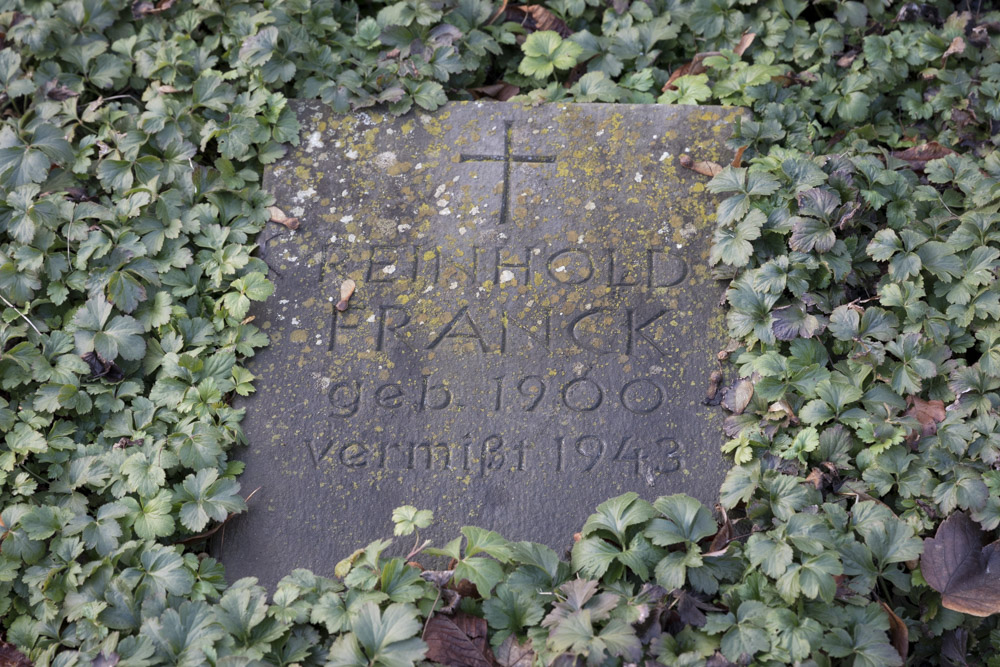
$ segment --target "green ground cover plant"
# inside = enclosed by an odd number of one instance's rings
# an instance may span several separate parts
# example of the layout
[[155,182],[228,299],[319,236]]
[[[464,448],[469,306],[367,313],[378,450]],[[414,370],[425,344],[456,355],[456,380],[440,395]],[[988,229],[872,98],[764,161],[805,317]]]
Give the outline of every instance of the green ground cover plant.
[[[411,665],[425,660],[460,665],[904,665],[1000,665],[1000,546],[993,541],[1000,526],[1000,153],[1000,15],[983,3],[763,0],[556,0],[530,6],[475,0],[405,0],[401,2],[153,0],[4,1],[0,3],[0,610],[0,665]],[[650,504],[630,494],[603,503],[582,528],[571,558],[474,527],[432,552],[448,558],[449,570],[421,571],[397,556],[433,518],[414,507],[396,510],[397,552],[386,538],[337,565],[338,581],[292,571],[271,599],[250,579],[226,585],[220,565],[202,555],[206,533],[247,504],[229,450],[243,440],[232,396],[252,393],[254,377],[240,364],[268,341],[245,314],[272,290],[253,240],[271,217],[259,177],[298,135],[288,97],[319,98],[342,112],[382,103],[396,113],[435,108],[449,99],[512,98],[520,100],[743,105],[754,112],[731,140],[742,156],[733,166],[693,164],[721,197],[712,258],[720,278],[728,280],[729,369],[727,449],[735,458],[716,514],[688,497],[670,495]]]

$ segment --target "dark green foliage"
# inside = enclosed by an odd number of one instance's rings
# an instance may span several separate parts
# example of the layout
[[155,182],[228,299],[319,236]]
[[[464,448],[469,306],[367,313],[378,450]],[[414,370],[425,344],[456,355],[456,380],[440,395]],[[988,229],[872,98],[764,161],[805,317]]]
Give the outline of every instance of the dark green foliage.
[[[84,0],[0,2],[0,432],[0,613],[5,637],[38,664],[409,665],[425,656],[424,620],[444,605],[486,619],[495,656],[549,663],[566,651],[593,665],[653,659],[670,666],[715,664],[900,665],[907,627],[912,664],[943,664],[966,652],[994,665],[1000,644],[996,626],[946,609],[918,570],[923,542],[950,513],[964,511],[987,532],[1000,527],[1000,295],[995,277],[1000,266],[1000,37],[986,5],[750,0],[549,1],[546,31],[484,0],[197,2]],[[754,385],[748,408],[727,424],[736,463],[721,492],[725,523],[688,497],[670,496],[649,504],[630,494],[607,501],[585,524],[569,563],[547,548],[471,527],[437,552],[454,560],[451,572],[418,572],[378,541],[337,567],[344,584],[292,571],[271,599],[249,579],[226,587],[219,564],[196,556],[202,533],[246,506],[228,450],[243,439],[231,396],[251,394],[253,378],[239,363],[268,341],[246,317],[249,304],[272,293],[253,241],[270,217],[260,175],[299,131],[286,97],[317,97],[343,112],[381,103],[396,113],[471,97],[471,89],[502,82],[519,87],[521,100],[744,104],[754,112],[731,140],[745,154],[707,185],[723,197],[711,260],[730,285],[727,301],[735,371]],[[428,514],[404,507],[394,517],[401,537],[428,526]],[[670,74],[697,54],[701,65],[662,90]]]

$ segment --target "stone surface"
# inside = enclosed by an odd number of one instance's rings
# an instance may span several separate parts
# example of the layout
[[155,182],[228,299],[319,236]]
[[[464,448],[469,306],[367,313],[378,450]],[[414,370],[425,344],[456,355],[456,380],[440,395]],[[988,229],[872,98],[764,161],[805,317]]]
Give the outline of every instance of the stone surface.
[[[298,566],[331,575],[336,562],[373,539],[392,536],[391,510],[404,503],[435,511],[436,523],[428,535],[440,544],[468,523],[496,530],[510,538],[542,541],[562,552],[598,502],[632,489],[649,498],[686,491],[712,506],[723,475],[721,413],[702,404],[723,338],[722,287],[710,278],[707,263],[715,201],[705,190],[707,178],[680,167],[679,156],[687,151],[696,160],[729,161],[724,143],[739,110],[704,107],[569,105],[450,104],[436,112],[395,118],[370,112],[338,117],[317,103],[298,103],[302,141],[264,177],[280,209],[301,221],[297,231],[270,224],[260,242],[277,290],[254,314],[272,341],[248,366],[257,378],[244,425],[250,446],[236,455],[247,463],[241,482],[247,491],[260,487],[246,513],[227,524],[221,543],[230,581],[251,574],[270,585]],[[346,311],[337,312],[341,283],[350,277],[358,285]]]

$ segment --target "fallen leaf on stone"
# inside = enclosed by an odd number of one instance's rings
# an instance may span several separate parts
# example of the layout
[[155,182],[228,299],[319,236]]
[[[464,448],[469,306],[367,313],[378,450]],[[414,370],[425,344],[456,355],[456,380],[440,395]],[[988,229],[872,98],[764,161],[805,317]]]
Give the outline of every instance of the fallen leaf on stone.
[[496,663],[499,667],[531,667],[534,659],[534,652],[532,648],[531,640],[526,640],[524,644],[519,643],[514,635],[509,635],[495,650],[494,655]]
[[270,221],[283,225],[293,230],[298,229],[299,226],[298,217],[289,217],[279,208],[275,206],[269,206],[268,211],[270,215]]
[[493,667],[494,659],[487,640],[487,624],[485,619],[460,613],[452,616],[437,613],[427,621],[423,637],[428,647],[426,660],[451,667]]
[[520,93],[520,87],[504,82],[500,82],[490,85],[469,89],[472,94],[478,98],[487,98],[505,102],[516,95]]
[[923,577],[932,588],[941,593],[943,606],[951,610],[980,617],[984,617],[1000,612],[1000,540],[983,546],[985,533],[965,512],[957,512],[940,524],[934,538],[924,539],[924,551],[920,561]]
[[961,55],[964,51],[966,47],[964,39],[960,36],[956,36],[942,56],[942,67],[950,55]]
[[909,645],[908,628],[903,620],[883,601],[878,601],[883,609],[888,615],[890,628],[889,634],[891,643],[905,664],[908,654]]
[[0,641],[0,667],[32,667],[33,663],[13,645],[5,641]]
[[355,280],[347,279],[342,284],[340,288],[340,299],[336,306],[336,310],[343,312],[348,308],[348,303],[355,290],[356,286]]
[[916,419],[921,427],[919,433],[914,432],[914,440],[927,436],[934,436],[937,432],[937,424],[943,421],[946,417],[946,411],[943,401],[939,400],[926,401],[915,396],[908,396],[907,402],[912,405],[905,414]]
[[713,177],[721,172],[723,168],[720,164],[710,161],[696,161],[686,154],[681,154],[679,160],[681,166],[706,176]]
[[748,378],[739,378],[735,383],[726,389],[721,405],[734,414],[740,414],[745,410],[753,395],[754,391],[754,386],[752,380]]
[[710,374],[709,381],[709,385],[707,389],[705,403],[711,403],[716,399],[719,392],[720,386],[723,380],[723,373],[719,370],[715,370]]
[[892,157],[909,162],[915,171],[922,171],[928,162],[932,160],[942,158],[955,153],[955,151],[940,144],[933,141],[900,151],[893,151]]

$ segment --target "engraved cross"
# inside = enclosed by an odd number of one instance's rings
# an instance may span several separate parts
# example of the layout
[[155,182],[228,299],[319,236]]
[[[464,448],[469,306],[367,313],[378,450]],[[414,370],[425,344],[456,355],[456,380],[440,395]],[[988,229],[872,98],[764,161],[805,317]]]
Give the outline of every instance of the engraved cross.
[[500,218],[501,225],[509,221],[509,204],[511,167],[513,162],[538,163],[555,163],[555,156],[531,156],[512,153],[512,148],[513,120],[504,120],[504,155],[460,154],[460,162],[473,161],[504,162],[503,183],[503,195]]

